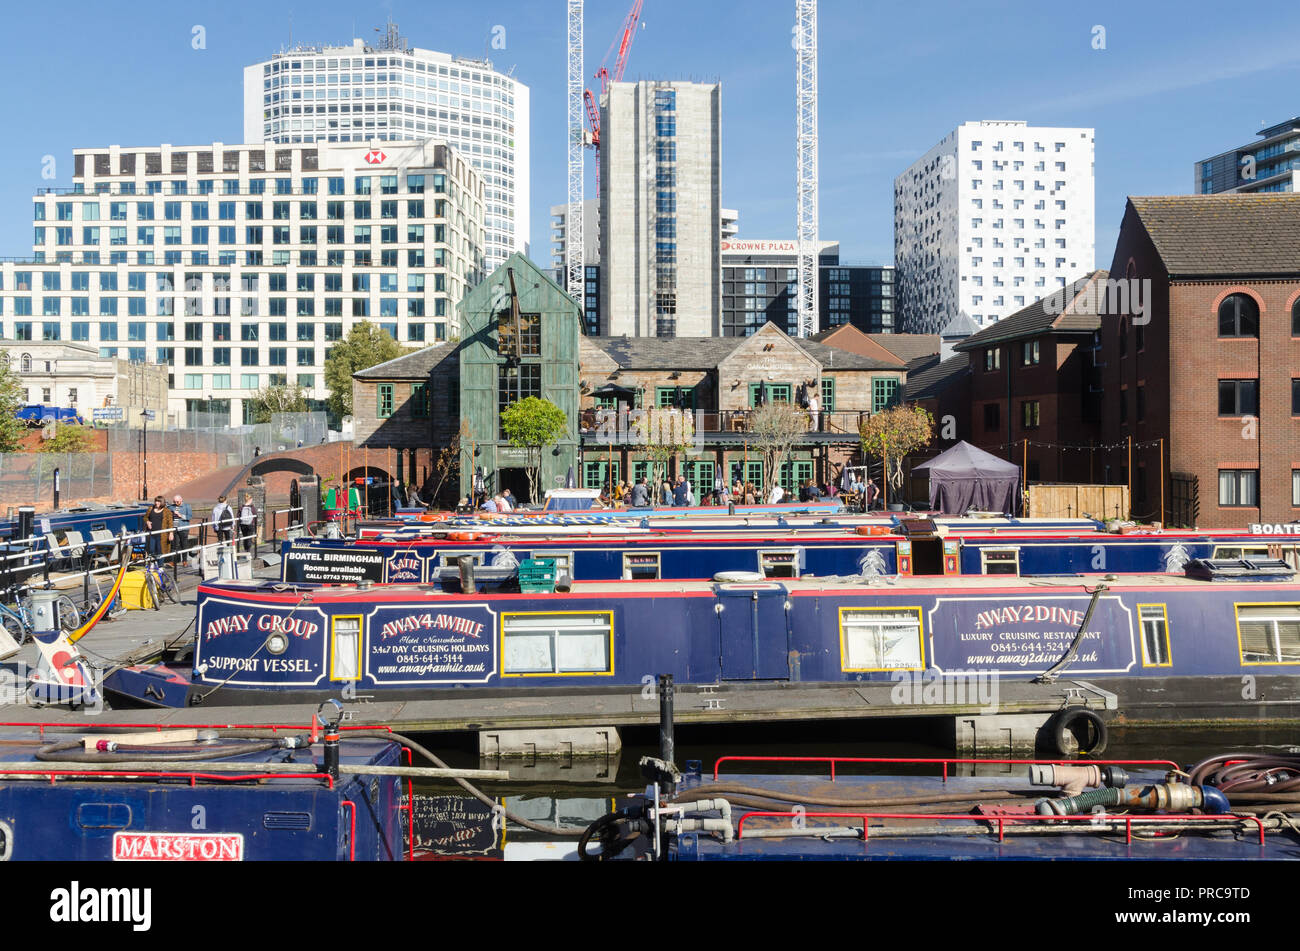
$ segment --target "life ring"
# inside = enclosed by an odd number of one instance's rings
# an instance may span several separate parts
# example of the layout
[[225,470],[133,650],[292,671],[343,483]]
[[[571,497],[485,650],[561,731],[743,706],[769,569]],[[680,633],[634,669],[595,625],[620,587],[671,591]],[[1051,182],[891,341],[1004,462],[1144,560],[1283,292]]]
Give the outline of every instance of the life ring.
[[448,533],[448,539],[455,541],[478,541],[480,537],[480,533],[474,532],[460,531]]
[[754,583],[766,580],[764,575],[758,572],[741,570],[743,571],[725,571],[717,573],[712,577],[714,581],[720,583]]
[[[1099,715],[1085,707],[1071,706],[1060,711],[1048,722],[1048,733],[1056,754],[1066,756],[1074,752],[1091,755],[1101,754],[1106,748],[1108,741],[1108,731],[1105,723]],[[1074,739],[1077,749],[1072,750],[1069,741],[1071,735]]]

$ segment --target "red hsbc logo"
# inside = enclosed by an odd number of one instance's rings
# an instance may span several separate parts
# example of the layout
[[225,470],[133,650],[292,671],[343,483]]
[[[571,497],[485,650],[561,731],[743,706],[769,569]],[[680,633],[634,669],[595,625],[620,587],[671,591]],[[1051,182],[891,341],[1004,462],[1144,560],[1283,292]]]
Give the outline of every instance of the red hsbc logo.
[[113,841],[113,860],[118,861],[244,861],[244,842],[242,834],[190,834],[132,833],[116,832]]
[[386,154],[380,150],[372,150],[366,154],[365,159],[366,163],[374,165],[383,163],[386,159]]

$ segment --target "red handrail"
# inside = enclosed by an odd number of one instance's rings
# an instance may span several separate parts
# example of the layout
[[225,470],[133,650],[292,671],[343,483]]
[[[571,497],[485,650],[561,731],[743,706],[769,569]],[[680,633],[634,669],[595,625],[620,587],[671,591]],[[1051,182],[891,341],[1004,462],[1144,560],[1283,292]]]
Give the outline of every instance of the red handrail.
[[[49,722],[16,722],[0,722],[0,728],[36,728],[42,737],[47,729],[65,731],[83,730],[96,731],[115,729],[162,732],[179,729],[229,729],[303,732],[304,726],[289,724],[192,723],[173,723],[119,723],[93,722],[71,723]],[[339,732],[375,731],[394,732],[391,726],[382,724],[368,725],[338,726]],[[312,733],[313,727],[309,724],[307,731]]]
[[[415,845],[413,779],[408,776],[408,801],[405,809],[408,815],[408,861],[414,861]],[[413,766],[413,752],[407,747],[401,749],[406,756],[408,768]]]
[[356,819],[356,805],[353,801],[347,800],[343,800],[340,805],[343,807],[348,807],[350,811],[351,823],[349,838],[350,851],[349,859],[350,863],[355,861],[355,841]]
[[921,765],[942,765],[943,782],[948,782],[948,764],[1037,765],[1105,765],[1167,767],[1180,772],[1179,764],[1166,760],[1063,760],[963,758],[849,757],[740,756],[723,756],[716,761],[713,776],[715,782],[719,777],[720,766],[725,762],[794,763],[829,763],[831,768],[831,782],[836,780],[836,765],[840,763]]
[[863,820],[863,841],[869,839],[869,819],[956,820],[998,823],[998,842],[1004,842],[1005,822],[1028,822],[1124,820],[1126,832],[1126,845],[1132,842],[1132,822],[1252,821],[1258,826],[1259,846],[1265,846],[1265,830],[1261,818],[1251,815],[1155,815],[1151,816],[1111,815],[1016,815],[868,813],[856,812],[843,813],[827,812],[750,812],[741,816],[737,825],[737,840],[742,839],[745,820],[754,818],[854,818]]

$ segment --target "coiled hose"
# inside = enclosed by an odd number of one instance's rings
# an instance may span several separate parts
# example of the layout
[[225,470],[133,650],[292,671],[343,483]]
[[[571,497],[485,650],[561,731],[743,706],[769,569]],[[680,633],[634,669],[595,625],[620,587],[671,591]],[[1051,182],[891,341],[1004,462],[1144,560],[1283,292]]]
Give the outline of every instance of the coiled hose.
[[1256,813],[1300,813],[1300,754],[1263,754],[1253,752],[1220,754],[1202,761],[1189,769],[1191,783],[1215,786],[1230,796],[1237,811]]

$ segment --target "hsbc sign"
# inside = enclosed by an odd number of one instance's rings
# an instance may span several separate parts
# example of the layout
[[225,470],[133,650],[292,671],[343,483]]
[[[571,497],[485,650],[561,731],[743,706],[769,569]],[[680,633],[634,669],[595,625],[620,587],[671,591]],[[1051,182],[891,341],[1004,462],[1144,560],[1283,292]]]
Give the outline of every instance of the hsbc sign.
[[372,165],[382,164],[387,158],[386,154],[381,150],[371,150],[364,157],[365,162]]

